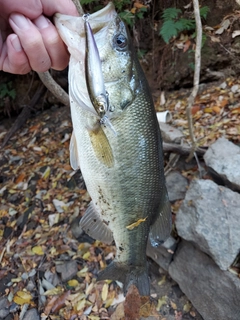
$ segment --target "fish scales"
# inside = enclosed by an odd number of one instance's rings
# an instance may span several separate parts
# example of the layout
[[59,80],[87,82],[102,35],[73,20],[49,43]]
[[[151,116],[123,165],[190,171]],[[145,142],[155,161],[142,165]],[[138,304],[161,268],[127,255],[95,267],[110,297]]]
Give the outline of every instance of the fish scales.
[[[108,116],[117,134],[114,134],[110,128],[100,124],[99,116],[91,104],[84,75],[86,70],[81,64],[81,72],[76,72],[76,68],[79,64],[79,59],[74,52],[73,43],[66,37],[67,32],[62,26],[67,24],[61,14],[54,20],[63,39],[72,53],[69,68],[71,111],[74,131],[70,147],[71,157],[71,162],[74,167],[80,166],[86,185],[92,201],[81,221],[81,225],[85,231],[95,238],[110,243],[114,239],[116,247],[116,256],[114,260],[107,268],[100,272],[98,279],[111,279],[123,282],[125,293],[131,284],[136,285],[141,295],[149,295],[150,289],[147,266],[146,251],[148,236],[153,246],[157,246],[167,238],[171,230],[171,212],[165,184],[161,135],[157,120],[151,95],[146,79],[131,44],[131,40],[125,26],[116,14],[112,3],[93,16],[89,22],[92,26],[101,59],[103,76],[110,103],[113,110]],[[81,41],[79,37],[80,31],[74,30],[78,45]],[[84,45],[79,57],[84,57]],[[83,81],[79,89],[75,82]],[[106,11],[110,17],[106,22]],[[105,17],[105,24],[100,20]],[[99,22],[94,26],[94,19]],[[105,33],[98,33],[101,28]]]

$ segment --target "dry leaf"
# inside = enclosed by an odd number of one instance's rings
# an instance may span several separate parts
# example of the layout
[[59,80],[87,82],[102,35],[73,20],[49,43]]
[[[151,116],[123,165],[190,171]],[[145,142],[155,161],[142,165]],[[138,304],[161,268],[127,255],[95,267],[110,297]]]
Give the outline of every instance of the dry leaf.
[[232,37],[233,38],[234,38],[240,35],[240,30],[235,30],[234,32],[233,30]]
[[221,25],[220,23],[221,27],[215,31],[215,34],[221,34],[226,30],[227,30],[230,25],[231,24],[229,19],[225,19],[227,20],[222,21]]
[[140,219],[134,223],[130,225],[129,224],[126,228],[129,230],[132,230],[136,227],[140,225],[141,223],[146,221],[147,217],[143,219]]
[[44,255],[44,252],[41,246],[36,246],[32,248],[32,252],[37,255]]
[[32,302],[32,297],[30,292],[26,291],[17,291],[13,299],[13,300],[15,303],[20,305],[29,304]]
[[167,296],[162,296],[162,297],[158,299],[158,303],[156,308],[158,312],[159,310],[160,312],[161,307],[166,304],[167,304]]
[[70,290],[64,293],[60,296],[58,298],[55,302],[54,306],[53,306],[51,311],[54,313],[58,312],[64,305],[65,307],[65,302],[68,297],[70,294],[71,293]]
[[215,113],[220,113],[221,111],[220,107],[216,106],[213,106],[212,109]]
[[107,300],[108,292],[108,284],[106,283],[104,283],[101,294],[102,300],[105,301]]
[[147,6],[142,4],[139,2],[134,2],[134,7],[138,9],[145,8],[147,8]]
[[69,287],[77,287],[79,284],[79,282],[75,279],[71,280],[70,279],[67,283]]
[[138,289],[133,285],[132,284],[128,290],[124,304],[124,308],[125,318],[127,319],[131,319],[136,320],[134,319],[139,319],[139,313],[141,305],[141,298]]

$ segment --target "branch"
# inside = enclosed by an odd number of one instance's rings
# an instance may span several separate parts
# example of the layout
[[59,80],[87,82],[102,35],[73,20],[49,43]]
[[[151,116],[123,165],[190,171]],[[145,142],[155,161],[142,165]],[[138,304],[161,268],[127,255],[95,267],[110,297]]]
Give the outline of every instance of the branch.
[[80,16],[84,15],[84,12],[81,6],[80,1],[81,0],[72,0],[75,5],[78,12]]
[[[187,156],[191,153],[192,147],[188,147],[187,145],[182,145],[170,143],[167,143],[163,142],[163,152],[170,152],[175,153],[181,155]],[[205,154],[206,150],[202,148],[196,148],[195,152],[197,153],[195,154],[202,156]]]
[[48,71],[41,73],[39,71],[38,75],[41,80],[43,83],[52,94],[62,103],[67,106],[69,106],[70,105],[69,98],[68,94],[63,90],[61,86],[57,84],[55,80],[54,80],[49,72],[50,71]]
[[[50,71],[46,71],[48,72],[38,73],[39,77],[43,83],[54,96],[61,102],[65,105],[68,106],[70,105],[69,98],[68,94],[63,90],[61,86],[58,85],[49,72]],[[80,3],[80,0],[72,0],[75,5],[78,12],[81,17],[84,13]]]
[[187,112],[187,116],[189,129],[190,136],[192,143],[192,149],[187,161],[190,161],[192,158],[196,149],[196,140],[194,134],[194,129],[192,117],[192,106],[194,102],[198,92],[199,86],[200,71],[201,65],[201,57],[202,35],[202,27],[200,14],[199,7],[199,1],[197,0],[193,0],[194,9],[194,13],[196,24],[196,39],[195,60],[194,81],[193,85],[193,89],[191,94],[188,100]]

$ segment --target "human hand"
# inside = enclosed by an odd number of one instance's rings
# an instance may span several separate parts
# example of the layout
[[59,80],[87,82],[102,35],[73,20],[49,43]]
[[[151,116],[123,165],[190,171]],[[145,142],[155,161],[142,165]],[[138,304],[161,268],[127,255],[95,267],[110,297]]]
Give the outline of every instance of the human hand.
[[25,74],[32,70],[39,72],[43,72],[51,68],[58,70],[64,69],[68,65],[69,55],[66,48],[53,24],[47,17],[50,17],[57,12],[74,16],[78,15],[76,8],[71,0],[0,0],[0,70],[11,73],[18,74]]

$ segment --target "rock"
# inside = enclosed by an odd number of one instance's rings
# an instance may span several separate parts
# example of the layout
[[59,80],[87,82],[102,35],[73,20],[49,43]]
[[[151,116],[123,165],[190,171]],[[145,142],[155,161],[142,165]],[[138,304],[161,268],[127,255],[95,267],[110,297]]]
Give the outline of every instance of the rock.
[[177,200],[183,199],[185,196],[188,185],[188,183],[187,179],[180,174],[180,172],[176,171],[171,171],[170,173],[166,175],[166,184],[168,192],[170,202],[173,202]]
[[176,218],[176,226],[179,236],[187,240],[195,243],[199,249],[211,256],[213,259],[222,270],[227,270],[238,254],[240,247],[240,231],[239,227],[240,215],[240,195],[223,186],[219,186],[210,180],[194,180],[191,184],[184,200],[180,208]]
[[29,310],[28,310],[25,314],[23,318],[23,320],[40,320],[40,317],[36,309],[34,308]]
[[8,305],[8,299],[5,297],[1,297],[0,300],[0,319],[5,319],[5,317],[7,317],[10,312]]
[[68,261],[61,264],[56,265],[56,271],[61,274],[61,279],[64,283],[65,282],[71,279],[77,274],[78,270],[78,266],[76,261],[74,260],[70,261]]
[[165,123],[161,122],[160,124],[160,128],[162,136],[163,141],[166,142],[178,143],[180,144],[182,139],[184,136],[182,132],[180,130]]
[[226,185],[232,189],[240,192],[240,165],[239,167],[240,159],[240,148],[224,138],[221,138],[211,145],[207,151],[204,156],[205,163],[209,168],[209,172],[218,183]]
[[237,276],[232,274],[228,271],[221,271],[211,258],[197,249],[193,244],[183,241],[178,247],[178,248],[173,261],[170,265],[169,270],[170,275],[179,285],[181,289],[187,296],[195,307],[205,320],[240,320],[240,280]]
[[177,246],[177,243],[175,239],[171,236],[163,243],[165,244],[162,245],[157,247],[153,247],[150,242],[151,241],[148,241],[147,248],[147,255],[155,261],[160,267],[166,271],[168,271],[169,266],[173,258],[173,255],[175,250]]

